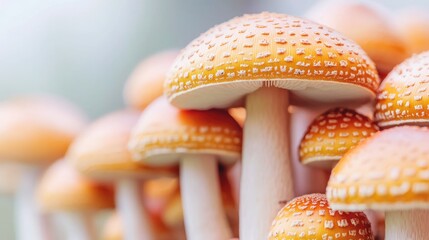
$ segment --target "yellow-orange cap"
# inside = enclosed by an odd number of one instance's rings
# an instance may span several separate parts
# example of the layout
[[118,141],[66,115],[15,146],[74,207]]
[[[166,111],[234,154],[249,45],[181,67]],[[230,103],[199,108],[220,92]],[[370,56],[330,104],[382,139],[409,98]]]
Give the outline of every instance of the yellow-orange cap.
[[411,8],[402,10],[397,18],[397,22],[399,30],[406,43],[409,54],[418,53],[429,50],[429,20],[428,11],[417,8]]
[[137,122],[140,114],[138,111],[128,110],[124,110],[118,112],[112,113],[96,121],[81,134],[72,145],[67,154],[67,159],[72,162],[75,167],[82,173],[89,176],[101,179],[109,179],[123,177],[131,177],[145,179],[173,175],[172,169],[153,168],[140,164],[133,161],[127,147],[131,130]]
[[66,211],[85,212],[99,210],[101,209],[114,208],[114,195],[112,186],[95,182],[88,179],[82,176],[65,160],[60,160],[51,165],[44,174],[37,188],[37,194],[38,202],[45,211]]
[[76,136],[85,126],[86,120],[83,114],[74,106],[62,99],[54,97],[40,96],[26,96],[8,100],[0,103],[0,161],[8,161],[40,165],[46,165],[64,156],[70,144]]
[[429,52],[425,52],[408,59],[399,65],[388,75],[379,88],[377,95],[375,115],[375,121],[380,127],[384,128],[402,125],[429,125]]
[[173,63],[179,52],[175,50],[170,50],[168,51],[161,52],[147,58],[140,63],[133,72],[127,81],[124,90],[124,98],[127,105],[137,109],[143,109],[151,102],[163,94],[163,85],[167,72]]
[[286,239],[290,240],[307,239],[330,239],[353,240],[373,240],[374,238],[371,229],[371,225],[366,216],[363,212],[345,212],[332,210],[329,205],[324,194],[309,194],[294,199],[287,203],[278,214],[274,221],[267,240],[281,240]]
[[313,22],[284,14],[265,13],[241,16],[214,27],[193,41],[181,52],[169,74],[165,84],[165,92],[170,102],[179,108],[194,109],[226,108],[239,104],[245,95],[265,86],[273,86],[291,90],[295,94],[291,102],[298,103],[305,101],[315,100],[319,102],[358,101],[362,102],[374,97],[375,92],[379,84],[378,74],[373,63],[362,49],[357,45],[332,29]]
[[225,111],[219,110],[196,111],[188,110],[180,110],[175,108],[168,103],[166,99],[162,97],[156,100],[146,108],[133,132],[133,135],[130,141],[130,148],[135,159],[148,164],[157,166],[170,165],[176,165],[183,154],[212,154],[217,156],[222,163],[233,163],[241,157],[242,130],[238,123]]
[[429,208],[429,149],[427,144],[429,140],[429,130],[425,128],[403,126],[381,131],[364,141],[346,154],[333,170],[327,188],[327,196],[332,208],[344,210],[359,210],[363,209],[388,210],[394,210],[416,208]]
[[396,65],[403,61],[407,56],[407,51],[405,43],[401,37],[395,24],[393,14],[383,7],[373,1],[351,0],[348,1],[334,0],[328,1],[321,1],[308,11],[305,16],[315,21],[333,28],[355,41],[366,51],[370,58],[374,61],[380,75],[382,77],[386,76],[391,70]]
[[228,110],[229,113],[243,128],[246,117],[246,112],[245,108],[232,108]]
[[345,153],[355,146],[361,141],[378,131],[378,127],[367,117],[353,110],[344,108],[337,108],[326,111],[315,119],[308,128],[301,142],[299,152],[300,160],[303,164],[328,169],[332,169]]

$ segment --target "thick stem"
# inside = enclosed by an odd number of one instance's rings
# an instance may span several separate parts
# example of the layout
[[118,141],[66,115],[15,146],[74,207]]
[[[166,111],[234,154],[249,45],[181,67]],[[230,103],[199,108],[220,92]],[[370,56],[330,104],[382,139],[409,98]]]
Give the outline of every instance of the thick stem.
[[154,238],[150,219],[143,207],[143,202],[141,188],[140,184],[134,180],[130,179],[122,179],[117,182],[116,189],[116,204],[119,211],[119,214],[123,222],[124,236],[124,240],[153,240]]
[[290,162],[289,139],[288,91],[276,88],[262,88],[251,94],[248,95],[246,104],[247,116],[244,127],[243,164],[241,181],[240,204],[240,239],[247,240],[257,240],[266,239],[268,234],[273,220],[283,205],[285,201],[291,200],[294,195],[292,176],[292,170]]
[[218,168],[217,160],[214,156],[206,155],[188,156],[183,158],[180,165],[181,169],[180,180],[187,239],[190,240],[223,240],[230,239],[232,235],[230,228],[228,224],[224,208],[222,202]]
[[40,209],[35,200],[35,190],[40,178],[42,171],[40,168],[31,166],[22,166],[22,176],[16,193],[15,210],[16,229],[17,239],[20,240],[45,240],[50,238],[48,234],[47,223],[47,219],[42,214]]
[[81,213],[64,212],[62,213],[55,213],[55,218],[59,226],[58,227],[62,229],[66,240],[91,240],[96,239],[96,237],[93,224],[89,215]]
[[402,240],[406,239],[413,240],[419,240],[428,239],[429,233],[428,222],[429,224],[429,210],[419,209],[414,210],[392,211],[386,212],[386,219],[385,217],[386,225],[386,240]]

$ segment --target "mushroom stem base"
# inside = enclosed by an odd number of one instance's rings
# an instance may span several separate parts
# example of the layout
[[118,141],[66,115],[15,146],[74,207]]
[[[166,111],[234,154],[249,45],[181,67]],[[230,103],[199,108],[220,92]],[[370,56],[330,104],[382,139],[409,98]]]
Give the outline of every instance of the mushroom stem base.
[[182,158],[180,168],[180,180],[186,231],[187,240],[219,240],[230,239],[232,236],[231,230],[228,224],[224,208],[223,209],[219,177],[218,166],[216,157],[208,155],[195,155]]
[[240,239],[247,240],[257,240],[266,239],[273,220],[285,202],[291,200],[294,195],[292,176],[292,170],[290,158],[289,133],[289,115],[288,111],[289,101],[289,96],[287,90],[272,87],[263,87],[247,96],[246,103],[247,116],[245,122],[244,129],[243,162],[241,182],[240,203]]
[[428,226],[429,218],[429,210],[417,209],[415,210],[393,211],[386,212],[385,222],[386,224],[386,240],[393,240],[416,239],[414,240],[427,239],[429,236],[429,230]]

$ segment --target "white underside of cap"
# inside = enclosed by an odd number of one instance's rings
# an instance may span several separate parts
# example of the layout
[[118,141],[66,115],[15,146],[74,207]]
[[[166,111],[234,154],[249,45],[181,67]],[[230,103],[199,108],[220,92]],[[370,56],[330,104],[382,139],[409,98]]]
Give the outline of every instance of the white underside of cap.
[[394,211],[401,210],[424,209],[429,209],[429,202],[419,201],[413,201],[415,202],[411,202],[381,203],[361,203],[363,204],[358,203],[342,204],[334,203],[330,203],[330,207],[334,210],[347,211],[361,211],[371,209],[371,210],[382,211]]
[[369,101],[375,97],[375,93],[365,87],[349,83],[343,83],[334,81],[318,80],[286,79],[280,79],[268,80],[263,79],[259,80],[240,80],[229,82],[215,83],[203,85],[187,90],[176,93],[169,97],[170,102],[175,106],[184,109],[194,109],[203,110],[213,108],[226,108],[238,106],[243,106],[244,98],[247,94],[251,93],[262,87],[276,87],[290,90],[292,94],[291,103],[294,105],[324,105],[332,103],[343,105],[354,104],[359,105]]
[[308,158],[304,161],[302,161],[302,164],[312,167],[315,167],[328,170],[330,171],[338,162],[342,157],[343,156],[318,156],[316,157]]
[[406,119],[402,120],[393,120],[381,121],[376,124],[382,128],[388,128],[393,127],[406,125],[415,126],[420,126],[422,127],[429,126],[429,119]]

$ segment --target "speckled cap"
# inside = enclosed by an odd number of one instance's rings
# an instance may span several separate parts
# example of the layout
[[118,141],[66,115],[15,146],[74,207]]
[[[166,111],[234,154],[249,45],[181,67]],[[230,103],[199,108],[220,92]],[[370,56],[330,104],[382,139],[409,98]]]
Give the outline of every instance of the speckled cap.
[[217,156],[221,163],[228,164],[232,164],[241,157],[242,139],[242,130],[238,123],[225,111],[221,110],[209,110],[205,111],[189,110],[180,110],[170,105],[164,97],[161,97],[148,106],[141,116],[137,125],[134,129],[130,142],[129,147],[134,159],[142,162],[150,166],[162,166],[177,165],[181,157],[186,154],[208,154]]
[[391,210],[402,210],[416,208],[429,208],[429,130],[425,128],[403,126],[390,129],[376,133],[373,137],[369,138],[347,153],[333,170],[327,188],[327,196],[332,208],[341,210],[350,211],[369,209],[384,211]]
[[308,128],[301,142],[299,152],[300,160],[303,164],[328,169],[332,169],[345,153],[355,146],[361,141],[378,131],[378,127],[367,117],[353,110],[344,108],[336,108],[326,111],[315,119]]
[[311,21],[283,14],[265,13],[246,15],[236,18],[212,28],[189,44],[180,54],[168,75],[165,85],[165,92],[170,102],[177,107],[187,109],[227,108],[231,106],[241,105],[244,96],[264,86],[272,86],[291,90],[293,94],[292,103],[297,104],[308,102],[363,102],[373,98],[380,81],[374,65],[363,50],[357,45],[332,29],[315,23]]
[[310,240],[321,239],[360,240],[374,240],[374,237],[371,230],[371,226],[365,214],[361,212],[349,212],[335,211],[330,208],[325,195],[321,194],[309,194],[294,199],[287,203],[279,213],[273,222],[271,230],[267,239],[270,240],[291,240],[306,239]]
[[377,95],[377,99],[375,115],[375,120],[380,127],[385,128],[401,125],[418,125],[425,126],[429,125],[429,51],[415,55],[397,66],[386,78],[380,86]]

